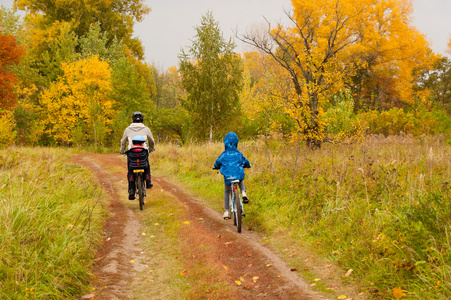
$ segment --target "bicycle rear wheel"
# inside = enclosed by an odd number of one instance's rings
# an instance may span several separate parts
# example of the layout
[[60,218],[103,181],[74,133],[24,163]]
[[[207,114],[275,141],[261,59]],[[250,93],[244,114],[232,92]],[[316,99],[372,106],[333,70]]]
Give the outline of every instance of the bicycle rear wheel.
[[237,188],[234,191],[233,189],[234,197],[234,225],[238,226],[237,227],[237,232],[240,233],[241,233],[242,218],[242,213],[239,195]]
[[144,206],[144,189],[145,187],[143,182],[144,180],[142,175],[140,174],[137,178],[137,184],[138,194],[140,210],[143,210]]

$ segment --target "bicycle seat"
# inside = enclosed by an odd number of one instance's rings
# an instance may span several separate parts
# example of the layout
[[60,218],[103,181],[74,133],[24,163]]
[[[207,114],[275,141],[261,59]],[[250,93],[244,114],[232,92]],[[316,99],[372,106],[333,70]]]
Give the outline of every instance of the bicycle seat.
[[239,180],[235,180],[231,181],[231,183],[239,183],[241,181]]

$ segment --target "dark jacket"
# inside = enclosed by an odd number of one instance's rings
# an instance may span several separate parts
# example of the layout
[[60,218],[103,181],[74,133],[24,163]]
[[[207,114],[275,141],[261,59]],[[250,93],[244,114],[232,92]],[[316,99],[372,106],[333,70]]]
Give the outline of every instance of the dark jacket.
[[250,168],[251,164],[241,152],[237,150],[237,146],[239,141],[237,136],[234,132],[229,132],[224,139],[225,151],[219,156],[215,162],[214,167],[216,169],[220,169],[221,174],[224,175],[225,184],[230,185],[232,180],[242,180],[245,178],[244,169],[242,168]]

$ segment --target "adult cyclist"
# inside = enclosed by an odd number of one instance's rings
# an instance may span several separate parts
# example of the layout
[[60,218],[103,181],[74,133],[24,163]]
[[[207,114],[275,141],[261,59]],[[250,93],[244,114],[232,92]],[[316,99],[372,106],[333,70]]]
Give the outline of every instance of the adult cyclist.
[[[139,135],[145,138],[146,142],[143,143],[143,147],[147,149],[151,152],[155,151],[155,143],[151,131],[148,127],[143,124],[144,118],[143,113],[137,111],[132,114],[132,123],[125,129],[121,142],[120,153],[125,155],[126,148],[130,149],[133,145],[132,141],[134,137]],[[128,168],[128,172],[127,177],[129,185],[128,189],[130,201],[135,199],[135,184],[133,178],[133,171]],[[150,167],[146,171],[146,186],[149,190],[153,185],[151,182]]]

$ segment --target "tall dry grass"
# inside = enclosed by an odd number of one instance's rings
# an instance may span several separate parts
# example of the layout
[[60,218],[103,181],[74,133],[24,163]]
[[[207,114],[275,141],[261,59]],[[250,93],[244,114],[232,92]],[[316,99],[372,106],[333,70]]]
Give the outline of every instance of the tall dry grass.
[[[291,145],[276,137],[240,143],[239,148],[252,163],[252,168],[246,171],[245,184],[252,203],[247,208],[246,224],[269,235],[283,236],[287,244],[307,244],[325,259],[355,271],[349,279],[359,283],[362,289],[378,298],[391,298],[394,289],[401,288],[407,296],[420,299],[444,299],[451,298],[450,274],[451,246],[449,238],[451,218],[450,175],[451,171],[450,150],[443,137],[426,137],[414,138],[410,136],[387,137],[374,136],[366,139],[360,144],[350,145],[336,145],[326,144],[319,150],[311,151],[303,145]],[[173,176],[199,193],[207,204],[218,210],[222,209],[223,178],[211,169],[216,158],[223,150],[222,143],[182,146],[160,145],[153,156],[155,169],[161,175]]]
[[104,212],[99,202],[102,196],[101,191],[88,173],[79,166],[72,163],[67,149],[32,148],[13,148],[0,151],[0,299],[75,299],[89,292],[90,269],[101,237]]

